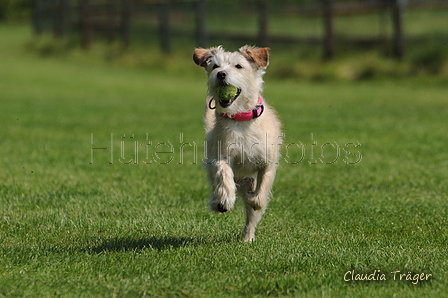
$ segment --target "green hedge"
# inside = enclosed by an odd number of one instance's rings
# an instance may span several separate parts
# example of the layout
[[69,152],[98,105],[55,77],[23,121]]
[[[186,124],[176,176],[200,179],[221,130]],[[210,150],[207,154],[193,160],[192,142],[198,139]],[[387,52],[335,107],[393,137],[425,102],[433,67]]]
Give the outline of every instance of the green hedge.
[[29,16],[31,12],[32,1],[28,0],[0,0],[0,21],[3,21],[7,19],[11,19],[18,18],[26,16]]

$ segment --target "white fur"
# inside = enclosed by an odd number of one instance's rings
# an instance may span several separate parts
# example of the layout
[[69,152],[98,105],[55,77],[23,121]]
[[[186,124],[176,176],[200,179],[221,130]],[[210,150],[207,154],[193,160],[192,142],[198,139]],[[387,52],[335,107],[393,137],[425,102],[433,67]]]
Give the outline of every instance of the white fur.
[[[278,150],[282,140],[281,125],[273,109],[264,101],[264,113],[258,118],[247,121],[236,121],[221,114],[232,115],[254,109],[262,92],[263,82],[262,77],[268,64],[268,48],[255,48],[246,46],[241,48],[239,52],[225,52],[222,47],[206,49],[196,49],[194,55],[195,62],[206,69],[208,76],[208,83],[209,93],[207,99],[204,121],[207,135],[206,144],[207,161],[206,166],[212,189],[210,200],[210,206],[213,211],[229,211],[233,209],[237,194],[241,196],[245,205],[246,213],[246,224],[242,234],[244,241],[253,241],[255,237],[255,229],[266,209],[277,168],[279,155]],[[222,107],[216,99],[215,92],[218,85],[223,83],[235,86],[241,90],[240,94],[230,106]],[[218,79],[218,73],[223,71],[227,74],[224,81]],[[216,108],[212,110],[209,106],[210,101]]]

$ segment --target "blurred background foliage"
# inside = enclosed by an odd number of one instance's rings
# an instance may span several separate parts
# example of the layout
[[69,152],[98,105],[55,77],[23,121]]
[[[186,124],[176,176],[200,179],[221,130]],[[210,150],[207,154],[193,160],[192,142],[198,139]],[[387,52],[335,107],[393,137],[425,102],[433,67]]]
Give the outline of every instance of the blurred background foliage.
[[0,0],[0,21],[4,21],[8,18],[10,19],[14,19],[20,17],[29,17],[31,14],[31,1],[27,0]]
[[[204,1],[178,0],[40,0],[0,0],[0,22],[28,22],[33,28],[34,35],[24,47],[31,52],[44,57],[53,56],[86,60],[97,63],[116,63],[129,67],[138,67],[187,72],[191,65],[191,53],[194,47],[222,45],[228,50],[236,50],[240,45],[248,44],[271,47],[272,57],[269,75],[280,79],[297,79],[317,81],[334,80],[347,80],[352,81],[382,78],[430,77],[446,82],[448,75],[448,0],[283,0],[273,1],[251,0]],[[397,35],[393,6],[399,7],[401,37]],[[401,56],[396,54],[397,38],[401,38]],[[327,17],[331,18],[330,36],[328,32]],[[330,60],[326,54],[328,45],[331,51]],[[331,8],[330,16],[326,15],[327,7]]]

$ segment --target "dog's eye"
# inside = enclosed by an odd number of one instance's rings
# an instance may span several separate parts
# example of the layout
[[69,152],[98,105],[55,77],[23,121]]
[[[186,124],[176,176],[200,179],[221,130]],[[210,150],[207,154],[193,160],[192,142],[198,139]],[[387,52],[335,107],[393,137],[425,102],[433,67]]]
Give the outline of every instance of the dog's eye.
[[238,64],[235,66],[237,69],[241,69],[244,67],[242,65]]
[[215,64],[214,64],[212,68],[215,69],[219,67],[219,65]]

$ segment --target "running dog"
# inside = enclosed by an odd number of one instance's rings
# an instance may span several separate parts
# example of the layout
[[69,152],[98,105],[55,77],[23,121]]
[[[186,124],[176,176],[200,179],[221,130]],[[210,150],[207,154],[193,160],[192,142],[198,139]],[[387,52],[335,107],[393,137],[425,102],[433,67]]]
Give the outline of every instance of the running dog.
[[208,93],[204,121],[206,132],[206,168],[212,188],[210,199],[210,209],[219,212],[225,212],[233,209],[237,194],[243,199],[246,213],[246,221],[242,236],[245,242],[252,242],[255,238],[255,229],[267,207],[278,164],[279,150],[283,136],[281,132],[281,124],[277,117],[275,112],[265,101],[261,95],[263,88],[263,76],[269,63],[269,48],[242,47],[236,52],[227,52],[221,46],[207,49],[196,48],[193,57],[194,62],[205,69],[208,75]]

